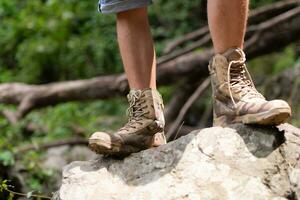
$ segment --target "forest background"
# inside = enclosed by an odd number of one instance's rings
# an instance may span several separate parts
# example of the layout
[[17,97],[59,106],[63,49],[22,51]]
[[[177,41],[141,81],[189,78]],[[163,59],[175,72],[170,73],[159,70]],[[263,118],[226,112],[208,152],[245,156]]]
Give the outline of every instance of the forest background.
[[[20,116],[14,115],[20,109],[19,102],[9,101],[3,97],[2,89],[9,84],[16,82],[37,85],[74,80],[88,79],[123,73],[123,69],[116,40],[115,21],[115,15],[104,15],[97,12],[97,1],[55,0],[0,0],[0,108],[1,112],[0,121],[0,182],[4,180],[10,180],[10,184],[15,185],[15,190],[24,192],[33,191],[39,191],[49,195],[59,187],[60,170],[47,167],[45,161],[49,159],[49,151],[58,148],[69,145],[68,153],[76,146],[81,146],[85,148],[86,140],[95,130],[113,131],[126,122],[125,112],[127,105],[124,95],[128,89],[126,85],[111,96],[107,95],[92,98],[72,99],[43,106],[35,106]],[[167,1],[159,0],[149,8],[149,17],[158,56],[162,65],[170,63],[180,63],[180,59],[189,61],[189,55],[205,54],[212,44],[204,33],[193,39],[188,39],[186,34],[199,30],[203,30],[207,24],[206,1],[202,0],[184,1],[178,0]],[[289,41],[283,41],[279,38],[268,44],[267,52],[255,50],[264,44],[258,45],[261,41],[250,43],[249,48],[252,53],[249,60],[249,69],[260,91],[266,94],[270,98],[282,98],[288,101],[293,107],[293,117],[290,122],[296,126],[300,126],[299,96],[300,82],[300,29],[291,25],[287,29],[294,35]],[[170,139],[174,139],[193,129],[211,126],[211,92],[202,75],[198,77],[177,74],[175,81],[163,74],[160,77],[160,90],[167,105],[169,129],[173,123],[178,135],[170,132]],[[294,10],[294,18],[286,18],[279,22],[277,26],[287,23],[299,16],[299,4],[295,1],[259,0],[251,0],[251,10],[270,7],[272,12],[266,12],[264,17],[252,18],[250,27],[254,27],[262,22],[266,22]],[[181,110],[202,83],[203,89],[185,112]],[[62,150],[63,156],[67,163],[72,160],[88,159],[83,156],[69,158],[66,150]],[[185,38],[184,42],[177,45],[171,50],[167,48],[178,39]],[[177,90],[188,86],[188,93],[178,95]],[[279,10],[276,6],[283,2],[291,4]],[[267,34],[282,34],[273,30],[266,29]],[[180,110],[184,114],[175,122]],[[185,73],[193,74],[192,70]],[[179,102],[176,107],[173,102]],[[207,64],[206,60],[202,62]]]

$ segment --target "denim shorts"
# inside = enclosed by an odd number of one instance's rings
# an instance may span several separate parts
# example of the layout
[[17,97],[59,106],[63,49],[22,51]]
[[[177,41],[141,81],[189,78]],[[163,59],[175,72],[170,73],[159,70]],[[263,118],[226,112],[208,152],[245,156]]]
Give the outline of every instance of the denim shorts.
[[99,0],[98,8],[101,13],[116,13],[129,10],[132,9],[138,8],[145,7],[151,4],[152,2],[152,0]]

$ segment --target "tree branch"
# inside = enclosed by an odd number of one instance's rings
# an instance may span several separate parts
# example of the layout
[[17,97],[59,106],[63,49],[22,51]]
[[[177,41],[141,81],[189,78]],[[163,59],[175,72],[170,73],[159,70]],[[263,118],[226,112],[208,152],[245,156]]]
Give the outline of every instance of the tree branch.
[[186,114],[189,109],[194,103],[197,99],[199,99],[210,84],[210,79],[208,78],[203,81],[193,94],[187,101],[183,106],[179,113],[178,117],[176,119],[172,124],[169,129],[166,135],[167,141],[174,139],[174,135],[178,129],[184,118]]
[[73,146],[74,145],[84,145],[84,146],[88,145],[88,141],[86,139],[82,138],[75,138],[71,139],[68,139],[51,142],[50,142],[44,144],[40,144],[38,145],[32,144],[25,146],[21,147],[17,149],[16,150],[17,153],[23,153],[32,150],[43,150],[56,147],[67,145]]
[[[299,0],[285,0],[287,1],[282,1],[278,2],[258,8],[250,12],[248,23],[251,25],[260,23],[271,18],[288,11],[289,10],[296,7],[297,6],[299,6]],[[179,38],[172,41],[167,44],[164,50],[164,54],[169,54],[173,51],[179,46],[191,41],[199,40],[199,38],[206,37],[208,37],[209,33],[209,29],[208,26],[204,26],[204,27],[189,33]]]

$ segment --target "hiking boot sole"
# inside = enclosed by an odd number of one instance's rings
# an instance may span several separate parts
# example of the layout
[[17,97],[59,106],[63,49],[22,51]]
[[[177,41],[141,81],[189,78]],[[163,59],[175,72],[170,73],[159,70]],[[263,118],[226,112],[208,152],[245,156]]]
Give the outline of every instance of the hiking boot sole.
[[[108,143],[105,141],[97,139],[93,139],[89,140],[89,148],[93,151],[98,154],[109,155],[119,155],[124,156],[141,151],[147,149],[157,147],[166,144],[163,131],[158,133],[156,133],[152,140],[152,144],[150,147],[141,149],[133,146],[131,145],[123,145],[122,148],[128,151],[121,150],[121,146],[117,144]],[[157,134],[159,134],[159,138],[157,141],[156,138],[155,138]],[[128,152],[129,148],[132,151]]]
[[214,125],[224,126],[229,124],[236,123],[250,124],[265,125],[278,125],[283,123],[287,121],[291,116],[291,109],[289,108],[276,108],[265,112],[253,114],[249,114],[241,116],[232,117],[228,116],[222,116],[215,119]]
[[269,125],[278,125],[283,123],[287,121],[291,116],[291,109],[289,108],[277,108],[269,111],[267,111],[263,113],[253,114],[249,114],[243,117],[242,117],[241,121],[246,124],[250,124]]
[[122,149],[136,149],[136,151],[132,151],[130,152],[126,151],[121,151],[121,147],[116,145],[110,144],[111,148],[107,148],[106,145],[108,144],[104,141],[96,140],[91,140],[89,146],[90,149],[94,152],[98,154],[107,155],[111,155],[126,156],[132,153],[138,152],[142,150],[137,148],[129,145],[123,145]]
[[159,122],[160,121],[155,121],[149,125],[148,128],[154,132],[153,134],[149,134],[148,136],[153,137],[149,146],[144,148],[134,146],[126,144],[114,143],[108,142],[104,140],[98,139],[100,138],[93,139],[89,139],[89,148],[93,151],[98,154],[108,155],[125,156],[132,154],[130,153],[135,153],[150,148],[159,146],[159,142],[161,142],[161,144],[165,144],[165,141],[155,141],[155,135],[160,133],[160,137],[164,136],[163,132],[163,129]]

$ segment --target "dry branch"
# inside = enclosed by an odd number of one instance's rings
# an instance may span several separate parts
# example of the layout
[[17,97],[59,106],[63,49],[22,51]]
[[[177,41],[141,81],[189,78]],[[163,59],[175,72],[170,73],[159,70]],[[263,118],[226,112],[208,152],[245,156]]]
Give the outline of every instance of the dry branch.
[[208,87],[210,83],[210,79],[208,78],[203,81],[192,95],[188,100],[183,106],[179,113],[179,114],[175,121],[173,122],[166,135],[166,137],[168,141],[174,139],[176,139],[171,137],[175,135],[174,134],[178,129],[190,107],[194,104],[195,101],[201,97],[204,92]]
[[[251,25],[260,23],[271,18],[283,13],[299,5],[299,0],[285,0],[258,8],[250,12],[248,23]],[[164,50],[164,54],[169,54],[175,49],[179,46],[184,44],[190,41],[194,41],[199,39],[200,38],[205,37],[209,37],[209,30],[208,26],[206,26],[199,29],[189,33],[179,38],[172,41],[167,44]]]
[[170,43],[167,44],[163,52],[165,53],[163,54],[168,54],[172,52],[174,49],[183,44],[187,42],[188,41],[192,41],[204,36],[208,34],[209,32],[209,28],[210,27],[206,26],[199,29],[189,33],[185,35],[180,37],[180,38],[170,42]]
[[72,146],[75,145],[84,145],[84,146],[88,145],[88,143],[87,139],[81,138],[75,138],[71,139],[68,139],[51,142],[49,142],[44,144],[40,144],[38,145],[32,144],[18,148],[16,151],[19,155],[19,153],[23,153],[32,150],[45,150],[51,148],[68,145]]
[[178,57],[191,52],[196,49],[210,42],[211,41],[211,37],[210,34],[206,34],[200,39],[196,41],[192,44],[177,51],[174,51],[173,53],[165,55],[159,58],[157,61],[158,64],[162,64]]
[[174,86],[176,87],[173,93],[171,98],[166,107],[164,112],[166,123],[167,124],[171,124],[177,117],[184,104],[185,104],[190,97],[204,80],[204,78],[199,79],[199,78],[198,74],[194,76],[189,76],[189,77],[185,79],[185,78],[177,84]]

